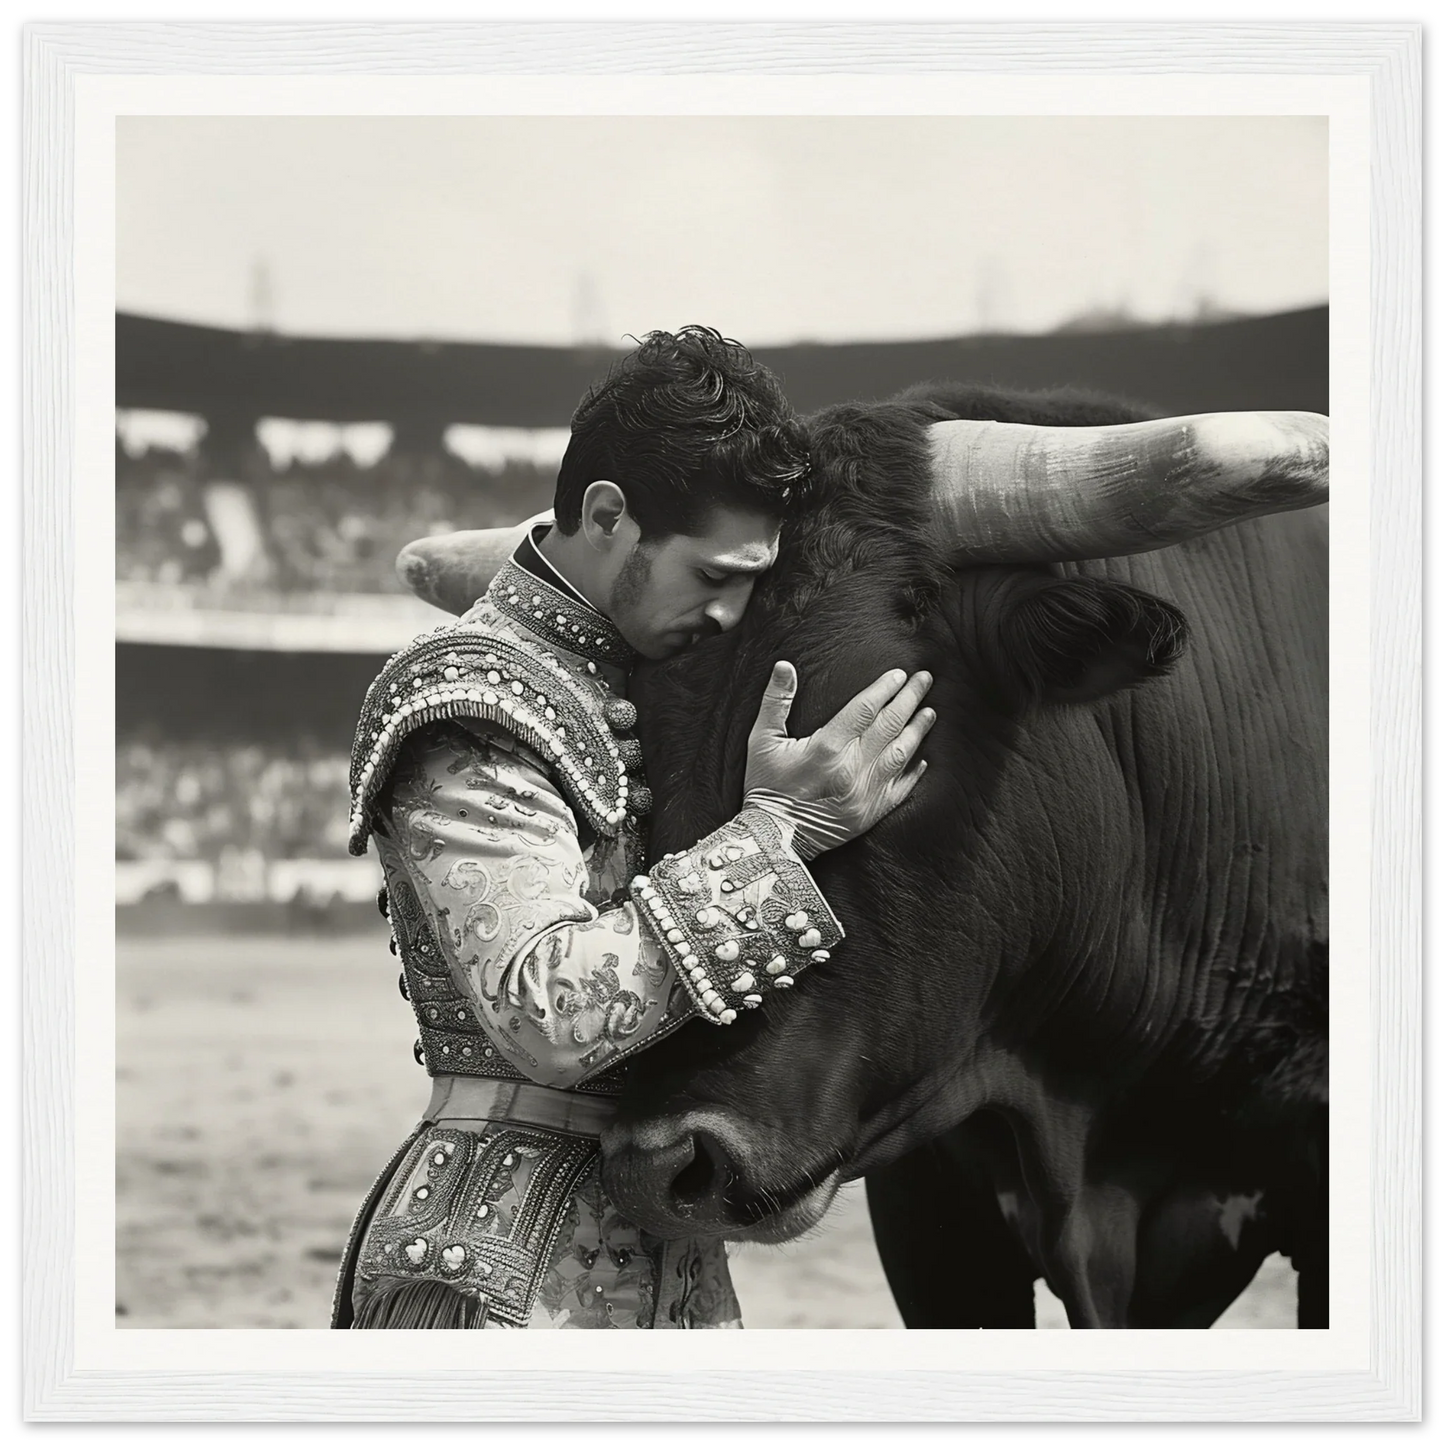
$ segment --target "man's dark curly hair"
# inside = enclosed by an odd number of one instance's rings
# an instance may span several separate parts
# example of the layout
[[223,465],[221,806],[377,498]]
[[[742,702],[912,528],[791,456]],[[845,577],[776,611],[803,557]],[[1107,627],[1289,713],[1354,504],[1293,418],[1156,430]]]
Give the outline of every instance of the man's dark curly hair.
[[808,437],[775,377],[741,346],[708,327],[686,325],[676,333],[652,331],[586,395],[571,419],[571,437],[558,474],[554,507],[559,531],[571,536],[580,525],[583,494],[594,480],[611,480],[620,488],[644,539],[703,533],[710,512],[718,505],[750,510],[782,519],[792,514],[804,499],[809,467]]

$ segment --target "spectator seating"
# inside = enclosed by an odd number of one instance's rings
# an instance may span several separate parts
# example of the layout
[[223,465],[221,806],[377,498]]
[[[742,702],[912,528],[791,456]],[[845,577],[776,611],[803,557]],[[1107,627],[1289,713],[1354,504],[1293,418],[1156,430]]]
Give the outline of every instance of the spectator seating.
[[153,735],[121,739],[117,751],[116,792],[116,858],[121,861],[219,859],[227,848],[253,850],[266,860],[346,858],[348,807],[348,758],[343,752],[308,738],[289,744],[180,742]]
[[[241,477],[211,478],[198,455],[152,449],[135,458],[117,446],[117,578],[123,581],[283,592],[399,593],[392,564],[401,547],[417,537],[459,528],[511,524],[551,505],[555,471],[527,462],[510,462],[496,472],[472,467],[451,454],[388,454],[372,467],[360,467],[345,453],[317,464],[296,460],[274,471],[259,448]],[[225,535],[230,530],[256,534],[260,545]]]

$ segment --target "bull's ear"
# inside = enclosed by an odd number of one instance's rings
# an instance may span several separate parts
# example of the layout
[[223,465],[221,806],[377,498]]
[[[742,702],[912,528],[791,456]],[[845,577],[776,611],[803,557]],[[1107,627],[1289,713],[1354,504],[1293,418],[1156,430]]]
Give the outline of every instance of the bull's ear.
[[1025,702],[1085,703],[1166,673],[1182,655],[1188,639],[1187,621],[1177,608],[1159,597],[1120,583],[1086,578],[1063,580],[1037,578],[1004,613],[1001,666]]

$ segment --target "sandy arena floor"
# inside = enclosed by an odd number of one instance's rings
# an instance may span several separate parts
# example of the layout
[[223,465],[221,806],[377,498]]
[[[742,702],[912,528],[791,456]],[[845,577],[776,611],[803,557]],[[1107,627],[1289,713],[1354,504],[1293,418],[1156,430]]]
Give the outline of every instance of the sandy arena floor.
[[[335,1269],[354,1211],[377,1171],[410,1128],[428,1096],[426,1077],[412,1059],[413,1024],[382,936],[333,939],[226,938],[123,940],[118,944],[117,1317],[126,1326],[170,1328],[325,1328]],[[874,1250],[861,1186],[850,1186],[814,1236],[782,1247],[742,1247],[734,1254],[734,1277],[748,1328],[902,1328]],[[1276,1255],[1218,1327],[1293,1328],[1294,1272]],[[1058,1302],[1039,1286],[1039,1326],[1067,1328]]]

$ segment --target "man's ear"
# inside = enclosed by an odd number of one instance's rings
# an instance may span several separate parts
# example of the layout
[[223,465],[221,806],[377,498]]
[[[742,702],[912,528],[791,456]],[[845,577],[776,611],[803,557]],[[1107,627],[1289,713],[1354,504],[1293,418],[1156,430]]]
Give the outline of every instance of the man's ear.
[[583,495],[581,511],[581,524],[585,534],[594,547],[604,546],[616,536],[618,525],[628,516],[626,500],[622,490],[612,481],[598,480],[590,483]]
[[1168,601],[1124,584],[1085,577],[1067,580],[1035,578],[1008,606],[1001,621],[1001,669],[1020,701],[1027,703],[1083,703],[1167,673],[1182,655],[1189,639],[1186,617]]

